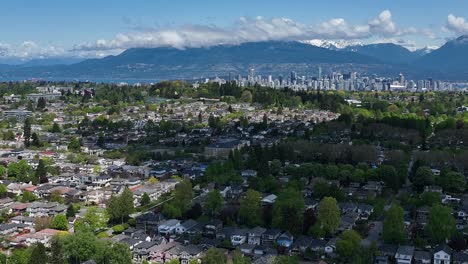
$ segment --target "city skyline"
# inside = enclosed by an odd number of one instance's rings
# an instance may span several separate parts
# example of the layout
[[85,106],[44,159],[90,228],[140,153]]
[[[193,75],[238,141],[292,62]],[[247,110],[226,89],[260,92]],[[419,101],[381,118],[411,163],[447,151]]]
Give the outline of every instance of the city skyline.
[[194,3],[188,1],[154,2],[132,1],[104,1],[94,2],[86,0],[74,3],[51,1],[45,3],[25,0],[23,1],[8,1],[3,4],[5,10],[9,10],[0,19],[0,23],[13,26],[2,27],[0,41],[0,59],[10,58],[21,60],[55,57],[100,57],[119,53],[126,49],[136,47],[156,47],[167,46],[179,48],[210,46],[220,44],[235,44],[254,41],[277,40],[298,40],[321,39],[354,43],[370,43],[389,42],[396,43],[413,50],[427,46],[439,46],[449,39],[468,33],[468,23],[465,19],[468,15],[468,3],[463,1],[413,1],[402,4],[397,1],[376,1],[363,0],[350,2],[335,0],[324,3],[307,1],[275,2],[256,1],[252,3],[245,1],[239,1],[221,4],[214,1],[198,1]]

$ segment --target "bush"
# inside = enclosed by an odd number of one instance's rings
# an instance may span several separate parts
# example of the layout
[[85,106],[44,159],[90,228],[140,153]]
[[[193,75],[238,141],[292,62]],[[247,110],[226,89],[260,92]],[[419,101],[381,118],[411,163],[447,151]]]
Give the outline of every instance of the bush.
[[136,226],[136,220],[132,218],[130,218],[127,222],[128,225],[134,227]]
[[113,233],[115,234],[119,234],[123,232],[124,230],[128,228],[128,225],[124,224],[122,225],[116,225],[111,229],[113,229]]

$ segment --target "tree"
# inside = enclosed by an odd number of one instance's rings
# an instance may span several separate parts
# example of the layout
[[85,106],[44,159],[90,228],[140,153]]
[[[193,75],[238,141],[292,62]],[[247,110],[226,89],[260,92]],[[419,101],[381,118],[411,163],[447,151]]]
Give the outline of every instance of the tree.
[[232,264],[250,264],[251,262],[251,260],[243,255],[240,251],[241,250],[234,250],[232,254]]
[[81,263],[87,260],[89,260],[96,256],[98,249],[98,245],[97,247],[98,242],[96,238],[93,233],[89,232],[78,232],[73,235],[69,235],[63,238],[63,247],[65,254],[68,258],[68,261],[70,264],[75,263]]
[[40,110],[41,110],[45,109],[46,105],[46,101],[45,98],[41,97],[40,97],[37,102],[37,104],[36,108]]
[[205,207],[204,205],[207,214],[211,216],[215,216],[216,215],[222,210],[224,202],[224,200],[219,191],[220,190],[214,189],[207,194],[205,202]]
[[110,218],[113,222],[119,221],[123,224],[125,219],[127,219],[130,214],[134,212],[133,194],[127,187],[120,196],[111,196],[107,204],[107,211]]
[[223,264],[227,263],[227,257],[222,250],[217,248],[212,247],[208,249],[205,254],[202,258],[202,263],[205,264]]
[[151,201],[149,196],[145,191],[144,194],[142,196],[140,204],[143,206],[148,205]]
[[2,178],[6,176],[7,174],[7,169],[2,165],[0,165],[0,178]]
[[2,198],[6,197],[7,193],[8,193],[7,188],[5,185],[1,184],[0,185],[0,198]]
[[465,191],[466,180],[463,174],[456,172],[449,172],[444,175],[441,175],[437,180],[444,190],[445,191],[460,193],[464,191]]
[[61,127],[60,126],[60,125],[55,122],[54,122],[52,127],[50,131],[52,133],[61,133],[62,131]]
[[241,198],[240,201],[239,217],[242,223],[246,224],[246,225],[251,227],[263,224],[262,223],[262,211],[261,200],[262,198],[261,193],[251,189],[249,189],[246,193],[245,197]]
[[25,146],[28,147],[30,146],[31,133],[31,121],[29,117],[25,119],[23,129],[23,135],[25,142]]
[[432,206],[436,204],[440,204],[441,202],[441,198],[439,193],[435,192],[423,192],[425,193],[421,194],[420,199],[423,205]]
[[434,176],[430,167],[424,166],[422,166],[417,169],[415,174],[412,180],[413,185],[419,190],[422,190],[424,186],[434,184]]
[[378,168],[377,173],[380,179],[384,181],[386,185],[396,191],[400,188],[402,183],[397,175],[397,173],[394,167],[390,165],[382,165],[382,166]]
[[156,177],[153,176],[149,178],[148,181],[149,184],[153,185],[158,183],[158,181]]
[[431,209],[429,215],[428,223],[426,227],[426,230],[434,243],[441,243],[448,239],[453,235],[456,230],[456,222],[452,215],[451,208],[444,206],[436,204]]
[[30,202],[32,202],[36,200],[37,198],[33,193],[28,191],[24,191],[21,197],[21,202],[25,203]]
[[80,205],[76,206],[74,204],[70,204],[67,209],[66,214],[67,218],[71,217],[75,217],[76,213],[78,212],[78,208],[76,208]]
[[400,244],[404,242],[406,235],[404,223],[404,213],[403,209],[399,206],[394,204],[386,213],[386,216],[383,225],[383,238],[385,242],[395,244]]
[[99,175],[102,171],[102,170],[101,166],[97,165],[94,165],[93,168],[93,172],[94,174],[98,174]]
[[50,264],[61,264],[66,263],[65,257],[64,255],[63,244],[59,236],[53,236],[50,243]]
[[294,234],[298,234],[302,232],[304,211],[305,211],[305,205],[303,196],[301,192],[296,190],[292,188],[288,188],[279,193],[278,197],[273,207],[273,217],[272,224],[277,228],[284,230],[288,230]]
[[48,182],[47,177],[47,167],[45,161],[42,159],[40,159],[37,167],[35,173],[36,181],[41,183],[45,183]]
[[13,141],[15,139],[15,135],[13,131],[9,130],[3,133],[3,140],[9,141]]
[[[128,218],[128,216],[134,212],[134,201],[133,194],[130,190],[129,188],[125,188],[123,192],[120,197],[121,208],[122,212],[122,218],[124,219]],[[123,224],[123,219],[122,222]]]
[[55,216],[52,222],[52,228],[59,230],[63,230],[64,231],[68,230],[68,221],[66,216],[62,214],[59,214]]
[[335,198],[331,197],[324,197],[321,201],[319,205],[318,214],[318,220],[323,228],[327,233],[332,234],[336,231],[339,226],[341,221],[340,210],[338,206]]
[[75,222],[75,232],[84,232],[88,231],[91,232],[95,232],[95,231],[106,227],[109,219],[109,217],[106,211],[102,209],[100,209],[96,207],[89,207],[86,212],[84,218],[80,219]]
[[31,145],[35,147],[42,147],[43,144],[42,143],[37,133],[33,132],[35,133],[32,133],[31,139],[32,139]]
[[12,177],[21,182],[28,182],[31,180],[29,176],[31,169],[26,160],[21,160],[17,162],[13,162],[8,165],[8,177]]
[[73,152],[80,152],[81,148],[81,144],[78,138],[74,137],[73,137],[68,145],[68,149]]
[[173,203],[166,203],[164,206],[162,211],[163,215],[164,215],[169,218],[180,218],[182,215],[182,211],[181,213],[180,208],[176,207]]
[[13,252],[11,256],[10,256],[8,260],[8,264],[28,264],[32,251],[31,249],[15,249],[17,250],[13,250]]
[[32,248],[31,255],[29,259],[28,264],[40,264],[47,263],[47,260],[48,258],[45,246],[41,243],[37,243],[32,246]]
[[340,237],[341,239],[336,242],[336,247],[338,255],[343,259],[348,259],[358,252],[362,238],[360,236],[356,231],[352,230],[348,230],[344,232],[343,232],[341,236]]
[[251,103],[253,98],[251,91],[248,90],[244,90],[242,93],[240,100],[243,102],[247,103]]
[[105,248],[109,249],[104,259],[108,260],[109,261],[104,263],[112,263],[119,264],[132,263],[132,254],[129,248],[126,244],[121,243],[117,243],[111,244],[109,243],[105,245]]
[[278,256],[273,260],[273,264],[298,264],[300,263],[298,257],[296,256],[290,256],[280,255],[282,256]]
[[192,200],[194,195],[193,193],[192,184],[187,180],[183,180],[177,184],[175,189],[173,202],[174,206],[178,208],[182,214],[190,208]]

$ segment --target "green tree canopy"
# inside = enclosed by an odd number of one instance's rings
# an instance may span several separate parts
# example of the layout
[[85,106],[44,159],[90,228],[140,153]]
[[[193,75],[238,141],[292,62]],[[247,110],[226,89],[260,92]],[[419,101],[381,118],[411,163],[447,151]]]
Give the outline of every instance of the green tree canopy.
[[406,234],[404,224],[404,212],[402,208],[394,203],[386,213],[385,219],[383,225],[383,238],[385,242],[395,244],[402,244],[405,240]]
[[240,202],[239,217],[242,223],[246,224],[248,226],[253,227],[262,224],[262,209],[261,200],[262,198],[261,193],[251,189],[248,189],[246,193],[245,197],[241,198]]
[[334,233],[340,225],[341,219],[340,210],[338,206],[335,198],[331,197],[324,197],[321,201],[319,205],[318,214],[318,220],[324,230],[328,233]]
[[59,214],[55,216],[52,223],[52,228],[60,230],[64,230],[64,231],[68,230],[68,220],[66,216],[62,214]]
[[428,223],[426,229],[429,235],[433,242],[438,243],[444,242],[444,241],[452,236],[456,230],[456,222],[452,215],[452,209],[448,207],[436,204],[431,209],[429,215]]
[[227,263],[227,257],[224,252],[220,249],[212,247],[205,252],[205,254],[201,259],[203,264],[223,264]]
[[224,199],[219,191],[220,190],[214,189],[207,194],[204,207],[208,215],[213,216],[217,215],[223,208],[224,203]]
[[277,228],[284,230],[288,230],[294,234],[298,234],[302,233],[303,223],[304,218],[305,204],[303,196],[301,192],[296,190],[292,188],[288,188],[279,193],[278,197],[273,207],[273,217],[272,224]]

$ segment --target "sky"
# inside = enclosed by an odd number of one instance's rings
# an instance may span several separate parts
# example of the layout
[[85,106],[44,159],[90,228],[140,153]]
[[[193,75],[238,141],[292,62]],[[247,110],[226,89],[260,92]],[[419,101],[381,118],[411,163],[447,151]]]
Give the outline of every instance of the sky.
[[2,0],[0,23],[0,57],[26,60],[38,58],[71,57],[101,57],[112,54],[117,54],[128,48],[139,47],[157,47],[168,46],[181,49],[192,47],[206,47],[219,44],[236,44],[253,41],[282,40],[302,40],[319,39],[357,43],[394,42],[413,50],[427,46],[436,47],[455,37],[468,33],[468,0],[328,0],[324,1],[308,0],[175,0],[40,0]]

